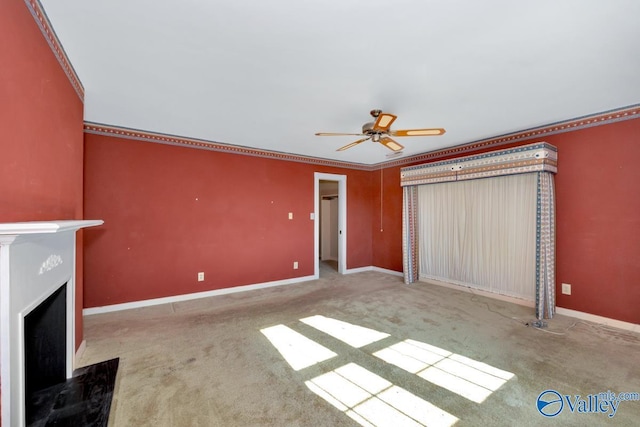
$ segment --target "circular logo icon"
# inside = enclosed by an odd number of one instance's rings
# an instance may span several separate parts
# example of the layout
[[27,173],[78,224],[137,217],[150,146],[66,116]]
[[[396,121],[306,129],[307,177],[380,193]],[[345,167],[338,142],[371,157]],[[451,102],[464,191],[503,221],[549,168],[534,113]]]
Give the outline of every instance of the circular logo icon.
[[547,417],[554,417],[558,415],[563,409],[564,403],[561,395],[557,391],[553,390],[546,390],[539,395],[537,399],[537,408],[539,412],[543,415]]

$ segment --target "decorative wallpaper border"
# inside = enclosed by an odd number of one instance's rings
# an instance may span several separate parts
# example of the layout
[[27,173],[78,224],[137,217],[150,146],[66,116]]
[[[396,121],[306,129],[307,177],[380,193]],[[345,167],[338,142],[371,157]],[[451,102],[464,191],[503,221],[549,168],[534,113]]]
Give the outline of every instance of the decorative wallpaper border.
[[568,120],[494,137],[435,151],[380,164],[385,168],[389,167],[406,165],[411,163],[432,161],[436,159],[453,155],[458,155],[479,150],[537,138],[611,123],[633,119],[640,119],[640,104],[629,106]]
[[473,179],[538,171],[557,172],[557,148],[545,142],[541,142],[502,150],[492,151],[478,155],[466,156],[439,162],[413,166],[401,169],[401,186],[407,186]]
[[164,134],[106,125],[88,122],[84,123],[84,132],[86,133],[118,137],[128,139],[178,146],[236,154],[280,160],[314,164],[344,168],[366,170],[374,170],[368,165],[343,162],[333,160],[310,157],[274,151],[263,150],[241,146],[219,143],[198,139],[188,138]]
[[318,158],[220,143],[205,140],[176,136],[90,122],[84,122],[84,132],[89,133],[164,144],[260,157],[343,168],[371,171],[421,162],[431,162],[439,158],[462,154],[488,148],[498,147],[507,144],[590,127],[621,121],[640,118],[640,104],[561,122],[491,138],[475,141],[470,143],[396,160],[369,165]]
[[26,5],[49,45],[51,49],[71,83],[79,98],[84,102],[84,88],[56,34],[39,0],[24,0]]

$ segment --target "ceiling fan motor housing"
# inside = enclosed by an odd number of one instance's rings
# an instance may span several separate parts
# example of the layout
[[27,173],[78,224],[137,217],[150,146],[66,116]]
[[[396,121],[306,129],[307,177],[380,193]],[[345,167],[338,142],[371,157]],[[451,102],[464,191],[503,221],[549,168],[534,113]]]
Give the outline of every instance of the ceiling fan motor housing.
[[362,133],[368,135],[375,133],[377,132],[374,129],[375,122],[368,122],[370,123],[365,123],[362,127]]

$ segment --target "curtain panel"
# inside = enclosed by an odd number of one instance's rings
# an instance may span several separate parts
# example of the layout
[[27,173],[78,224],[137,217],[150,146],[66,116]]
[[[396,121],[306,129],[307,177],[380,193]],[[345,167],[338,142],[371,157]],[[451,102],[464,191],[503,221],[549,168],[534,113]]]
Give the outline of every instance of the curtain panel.
[[538,172],[536,227],[536,315],[538,319],[552,318],[555,312],[555,203],[554,178],[552,174],[547,172]]
[[418,186],[430,184],[526,173],[538,173],[536,209],[536,254],[535,293],[536,315],[539,319],[552,317],[555,311],[555,206],[553,174],[557,172],[557,149],[550,144],[539,142],[509,149],[489,152],[478,155],[461,157],[443,161],[409,167],[401,169],[401,185],[403,189],[403,254],[404,280],[407,285],[413,283],[419,279],[418,263],[419,242],[418,225]]
[[[404,278],[405,284],[411,284],[418,280],[418,204],[418,186],[408,186],[403,188],[403,225],[402,229],[403,233],[403,266]],[[412,248],[412,250],[405,250],[404,248]]]

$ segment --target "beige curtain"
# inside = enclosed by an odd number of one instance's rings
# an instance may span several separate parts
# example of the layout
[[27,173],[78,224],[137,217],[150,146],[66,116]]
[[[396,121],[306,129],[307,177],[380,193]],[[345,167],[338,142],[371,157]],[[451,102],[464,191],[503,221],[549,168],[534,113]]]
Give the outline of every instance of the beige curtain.
[[434,279],[533,301],[536,297],[536,233],[538,173],[526,173],[489,178],[418,186],[418,240],[419,279]]

